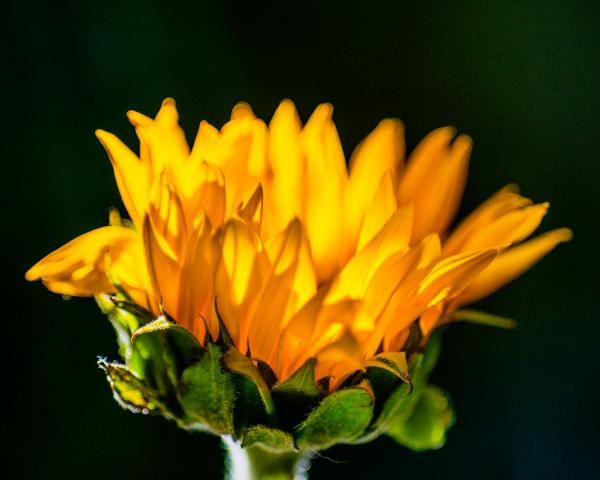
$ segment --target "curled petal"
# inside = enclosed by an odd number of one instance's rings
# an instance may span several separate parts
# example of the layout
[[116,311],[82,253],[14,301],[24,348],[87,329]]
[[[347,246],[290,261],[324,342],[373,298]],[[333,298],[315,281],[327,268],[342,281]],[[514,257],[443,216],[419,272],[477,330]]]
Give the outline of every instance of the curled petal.
[[[102,293],[115,293],[116,289],[109,280],[106,273],[106,257],[109,257],[111,264],[118,266],[120,261],[127,263],[133,258],[127,255],[129,249],[139,249],[139,242],[138,235],[130,229],[124,227],[108,226],[90,231],[76,238],[43,258],[26,272],[26,279],[31,281],[41,279],[50,290],[66,295],[81,296],[91,296]],[[130,276],[127,280],[132,287],[143,288],[134,276]],[[141,265],[131,265],[137,268]]]

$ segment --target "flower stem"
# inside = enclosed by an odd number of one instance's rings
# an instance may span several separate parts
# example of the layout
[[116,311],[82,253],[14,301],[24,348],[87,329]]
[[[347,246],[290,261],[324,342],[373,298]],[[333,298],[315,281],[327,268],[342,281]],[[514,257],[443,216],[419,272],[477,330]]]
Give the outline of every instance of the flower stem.
[[269,449],[256,445],[243,449],[238,442],[228,436],[223,436],[223,445],[226,451],[226,479],[231,480],[304,480],[308,478],[307,472],[310,465],[310,455],[305,452],[299,452],[291,450],[277,451]]

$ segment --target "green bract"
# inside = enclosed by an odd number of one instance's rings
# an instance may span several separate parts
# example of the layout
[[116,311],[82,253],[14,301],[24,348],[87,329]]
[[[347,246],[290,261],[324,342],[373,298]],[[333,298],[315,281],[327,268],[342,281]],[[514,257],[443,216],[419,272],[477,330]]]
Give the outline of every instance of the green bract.
[[99,364],[106,374],[114,396],[121,406],[137,413],[158,414],[176,422],[180,427],[192,431],[202,431],[233,438],[244,448],[259,449],[275,453],[320,451],[340,443],[352,444],[365,443],[385,433],[404,446],[416,450],[439,448],[444,442],[446,432],[454,420],[451,403],[446,393],[427,382],[439,354],[439,334],[431,338],[424,352],[417,350],[377,356],[369,362],[365,372],[357,372],[337,390],[326,394],[325,385],[314,379],[314,360],[309,360],[284,382],[277,382],[269,368],[246,357],[225,341],[200,345],[193,335],[164,316],[154,319],[124,302],[108,296],[98,296],[97,301],[109,318],[117,333],[123,365],[99,359]]

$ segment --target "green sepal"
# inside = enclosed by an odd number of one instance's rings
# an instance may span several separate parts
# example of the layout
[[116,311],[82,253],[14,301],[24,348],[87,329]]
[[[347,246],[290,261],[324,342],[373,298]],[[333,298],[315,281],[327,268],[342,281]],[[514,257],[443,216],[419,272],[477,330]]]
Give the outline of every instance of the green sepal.
[[214,302],[214,309],[217,319],[219,327],[219,335],[217,339],[213,339],[214,343],[215,343],[223,347],[230,347],[234,346],[234,343],[227,327],[219,311],[217,297],[215,297]]
[[124,365],[109,363],[102,359],[98,359],[98,365],[105,373],[115,399],[123,408],[135,413],[161,413],[166,416],[170,416],[169,415],[164,403],[158,394],[144,382],[138,378]]
[[323,450],[339,443],[353,443],[364,431],[371,421],[373,410],[372,392],[361,386],[336,390],[324,398],[320,404],[315,408],[304,422],[295,430],[294,437],[299,449]]
[[370,359],[365,362],[367,368],[379,368],[387,371],[398,377],[403,382],[409,384],[412,388],[412,381],[409,372],[409,367],[407,361],[405,352],[384,352]]
[[173,391],[177,384],[179,379],[178,367],[174,355],[164,332],[155,332],[137,336],[132,342],[132,351],[128,366],[133,373],[142,380],[165,396],[172,395]]
[[441,448],[445,442],[446,433],[454,421],[454,413],[449,396],[442,390],[432,385],[426,385],[421,390],[413,412],[408,418],[393,418],[387,434],[399,443],[413,450],[418,451]]
[[209,343],[204,353],[198,362],[184,370],[178,387],[178,396],[185,414],[183,424],[184,428],[195,430],[206,430],[219,434],[232,434],[234,430],[233,423],[233,411],[235,396],[235,384],[230,372],[223,370],[221,363],[222,352],[218,346]]
[[95,299],[100,309],[108,318],[116,334],[119,350],[119,356],[128,364],[132,355],[131,342],[131,335],[133,331],[139,327],[140,321],[136,316],[129,312],[120,308],[115,304],[114,297],[105,294],[101,295],[96,295]]
[[441,332],[436,332],[430,339],[422,353],[418,352],[411,355],[409,363],[409,371],[412,384],[402,383],[397,388],[393,389],[381,407],[381,411],[377,410],[378,415],[366,434],[360,439],[360,443],[371,441],[388,430],[394,422],[399,422],[407,418],[412,414],[419,399],[420,391],[425,387],[439,356],[441,341]]
[[314,370],[316,362],[313,357],[307,361],[285,381],[274,385],[271,393],[277,407],[281,422],[285,427],[292,428],[299,424],[319,403],[324,396],[323,391],[319,385],[315,382]]
[[170,347],[171,352],[174,356],[179,368],[181,371],[199,357],[200,354],[203,349],[197,339],[190,331],[168,319],[164,316],[162,316],[142,326],[133,332],[131,340],[135,344],[137,340],[143,336],[152,335],[165,336]]
[[262,425],[255,425],[246,430],[242,439],[241,445],[244,449],[254,445],[259,445],[264,448],[275,451],[297,450],[294,444],[293,436],[288,432]]
[[263,403],[265,411],[269,418],[275,420],[275,406],[268,386],[258,369],[251,359],[241,354],[235,347],[230,347],[222,358],[222,363],[224,367],[251,380],[254,383]]

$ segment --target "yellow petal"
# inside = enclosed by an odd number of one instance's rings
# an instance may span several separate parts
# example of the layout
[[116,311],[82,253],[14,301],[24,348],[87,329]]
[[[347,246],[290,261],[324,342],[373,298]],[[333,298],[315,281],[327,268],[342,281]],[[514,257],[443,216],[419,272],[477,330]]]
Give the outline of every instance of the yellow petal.
[[300,222],[296,220],[290,223],[287,229],[275,238],[267,247],[267,253],[272,267],[264,289],[261,293],[249,333],[250,350],[253,357],[269,362],[276,352],[276,347],[281,330],[286,321],[286,312],[291,301],[295,301],[293,287],[299,262],[299,255],[302,242],[302,230]]
[[148,200],[148,195],[150,187],[149,173],[147,168],[129,148],[114,135],[102,130],[96,130],[96,135],[106,151],[113,167],[115,177],[120,194],[124,204],[132,220],[138,229],[141,230],[141,222]]
[[[453,194],[462,193],[462,187],[466,170],[461,166],[464,160],[459,154],[453,159],[450,153],[451,149],[450,144],[455,132],[451,127],[445,127],[433,131],[424,138],[411,154],[404,174],[400,180],[398,188],[398,205],[413,205],[415,212],[415,222],[412,234],[413,243],[421,239],[430,233],[442,233],[436,229],[443,223],[437,221],[438,214],[445,209],[444,205],[446,201],[454,205]],[[467,137],[461,137],[460,145],[468,142]],[[450,168],[449,165],[456,165],[456,168]]]
[[[154,305],[162,305],[167,312],[172,316],[176,315],[178,304],[177,300],[179,271],[179,267],[177,263],[176,255],[160,233],[156,231],[152,223],[151,217],[147,214],[144,219],[142,231],[142,235],[148,272],[150,276],[153,294],[153,299]],[[154,310],[156,313],[156,306]]]
[[490,294],[520,275],[530,268],[560,243],[568,241],[572,238],[571,230],[563,228],[548,232],[528,241],[509,249],[498,256],[456,299],[457,304],[465,304],[474,302]]
[[343,213],[346,185],[348,181],[343,153],[337,132],[331,119],[332,105],[324,104],[318,107],[310,118],[301,134],[302,147],[307,161],[306,225],[318,279],[323,281],[330,277],[343,261],[348,250],[343,237]]
[[431,241],[436,242],[436,237],[426,237],[428,238],[407,252],[400,252],[389,257],[379,268],[374,275],[364,295],[364,302],[365,306],[373,318],[378,318],[386,307],[391,297],[406,277],[408,275],[419,268],[419,263],[423,261],[423,256],[427,250],[426,249]]
[[352,330],[353,326],[360,322],[363,315],[362,307],[358,301],[347,300],[326,306],[318,302],[309,302],[288,324],[283,334],[291,337],[295,340],[294,351],[287,352],[287,368],[283,370],[288,373],[295,371],[307,360],[315,356],[324,348],[337,340],[344,330]]
[[405,148],[404,141],[404,125],[398,119],[383,119],[374,131],[369,134],[356,148],[350,160],[350,179],[353,184],[363,186],[358,191],[370,191],[369,198],[374,194],[378,184],[377,180],[388,171],[392,171],[392,178],[394,182],[402,171]]
[[389,171],[382,177],[377,191],[370,205],[365,213],[361,228],[356,251],[360,251],[383,227],[397,209],[395,189],[391,171]]
[[[204,338],[205,332],[205,321],[209,321],[214,259],[212,258],[211,237],[212,227],[207,215],[201,214],[197,220],[196,225],[187,241],[181,267],[179,282],[179,299],[176,320],[193,332],[200,339]],[[211,325],[211,338],[218,338],[218,323]]]
[[187,237],[187,227],[182,203],[178,195],[168,180],[163,171],[160,176],[156,178],[150,195],[151,201],[148,209],[148,213],[152,222],[152,226],[156,234],[164,239],[177,260],[182,253]]
[[263,214],[263,192],[262,185],[259,184],[250,198],[242,205],[238,208],[238,214],[242,220],[243,220],[255,231],[260,234]]
[[127,112],[127,116],[136,129],[141,145],[141,152],[145,152],[143,160],[148,161],[148,166],[155,178],[164,170],[175,188],[180,191],[186,191],[193,186],[193,179],[187,175],[186,165],[189,155],[189,148],[183,131],[178,124],[178,115],[174,99],[168,98],[163,101],[159,111],[154,120],[142,114],[132,111]]
[[118,263],[121,257],[125,257],[128,249],[139,248],[138,238],[135,232],[128,228],[110,226],[96,229],[81,235],[43,258],[26,272],[26,279],[30,281],[41,279],[49,290],[62,294],[76,296],[90,296],[102,293],[115,293],[116,290],[107,277],[105,268],[107,255],[113,264]]
[[407,251],[412,222],[412,210],[407,208],[397,210],[384,227],[362,250],[350,260],[340,274],[330,293],[329,301],[333,301],[348,297],[356,299],[361,298],[378,268],[382,265],[385,260],[395,253]]
[[[387,262],[382,265],[374,277],[366,293],[364,302],[367,309],[377,320],[374,328],[364,341],[365,354],[369,357],[375,354],[385,336],[389,339],[395,337],[396,333],[406,328],[426,308],[425,301],[416,294],[418,287],[431,270],[440,253],[441,248],[438,235],[433,234],[426,237],[417,245],[404,254],[391,257]],[[389,344],[384,344],[385,350],[390,351]]]
[[[448,161],[444,165],[444,169],[438,173],[438,182],[439,188],[438,197],[441,199],[433,207],[436,213],[433,225],[429,228],[429,232],[444,233],[454,218],[458,209],[463,195],[467,177],[469,160],[472,148],[472,142],[471,138],[465,135],[459,135],[451,144]],[[437,188],[433,186],[429,188]]]
[[478,234],[478,232],[486,228],[489,223],[498,218],[512,211],[526,207],[532,204],[532,201],[518,194],[518,188],[514,185],[508,185],[493,195],[468,216],[452,233],[444,243],[443,248],[443,255],[447,256],[459,253],[466,250],[464,248],[465,243]]
[[[442,260],[433,266],[425,266],[419,270],[413,271],[399,287],[392,298],[377,326],[374,335],[370,338],[366,354],[374,355],[382,334],[384,341],[383,345],[384,351],[392,350],[392,344],[397,340],[397,336],[430,307],[437,304],[458,294],[489,264],[496,254],[496,250],[488,250],[465,255],[459,255]],[[431,245],[427,246],[422,245],[422,253],[434,250]],[[422,242],[436,243],[435,237],[429,236]]]
[[519,242],[527,237],[536,229],[547,212],[549,205],[548,203],[529,206],[509,212],[492,221],[465,241],[462,247],[463,251],[470,251],[488,248],[498,248]]
[[213,227],[218,227],[223,223],[226,210],[226,203],[225,180],[223,174],[219,168],[202,160],[193,170],[193,174],[196,182],[196,187],[184,201],[184,208],[188,227],[193,224],[194,219],[204,211],[208,217]]
[[239,102],[233,107],[230,119],[233,120],[238,120],[247,118],[254,119],[255,117],[251,107],[248,103],[244,102]]
[[297,339],[302,343],[308,342],[311,337],[315,332],[315,327],[318,321],[318,316],[324,313],[324,303],[331,287],[331,283],[326,283],[321,286],[317,292],[294,316],[288,323],[285,329],[285,333],[288,333]]
[[355,150],[350,160],[350,180],[348,200],[348,225],[347,234],[355,237],[358,233],[363,217],[381,188],[382,178],[389,173],[390,181],[395,193],[398,177],[401,173],[403,168],[404,146],[404,130],[403,125],[400,121],[392,119],[385,119],[377,127]]
[[428,336],[438,324],[444,311],[443,304],[439,303],[427,309],[420,317],[419,321],[419,325],[424,336]]
[[222,228],[220,243],[221,256],[217,266],[215,277],[215,293],[217,305],[220,313],[231,335],[241,352],[245,353],[247,346],[247,337],[251,316],[248,312],[258,300],[259,292],[263,289],[264,277],[264,272],[261,268],[264,252],[257,234],[246,224],[240,220],[230,219]]
[[266,167],[266,152],[267,128],[264,121],[247,116],[242,118],[237,118],[225,124],[222,129],[214,156],[207,161],[216,165],[223,171],[227,184],[227,207],[229,211],[236,209],[240,203],[246,201],[251,195],[264,174]]
[[489,249],[476,252],[452,256],[440,261],[420,284],[418,289],[418,293],[428,307],[436,304],[459,293],[470,283],[474,280],[476,276],[488,266],[497,255],[496,249]]
[[201,121],[198,130],[189,159],[191,165],[199,165],[203,162],[213,162],[217,154],[219,140],[220,134],[217,128],[205,121]]
[[266,237],[270,238],[282,230],[295,217],[303,218],[305,197],[306,179],[305,163],[300,145],[300,137],[301,125],[294,104],[289,100],[284,100],[279,105],[269,125],[269,132],[267,148],[267,157],[271,175],[265,178],[266,200]]
[[336,389],[348,375],[364,367],[364,357],[360,343],[348,328],[343,328],[329,344],[322,349],[315,355],[317,362],[315,369],[315,378],[319,379],[330,376],[330,381],[329,386],[330,390]]

